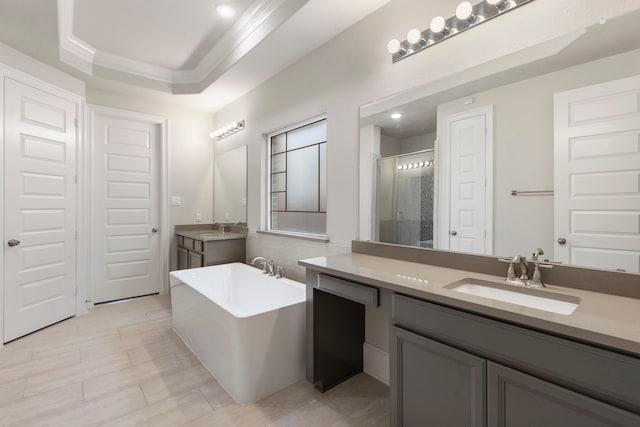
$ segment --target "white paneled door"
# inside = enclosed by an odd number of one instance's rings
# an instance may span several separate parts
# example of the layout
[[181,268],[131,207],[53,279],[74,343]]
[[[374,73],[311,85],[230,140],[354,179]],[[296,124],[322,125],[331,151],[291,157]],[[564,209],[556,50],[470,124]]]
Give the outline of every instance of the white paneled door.
[[4,265],[4,342],[9,341],[64,319],[75,315],[76,275],[76,155],[77,133],[76,128],[77,104],[6,77],[5,83],[5,207],[4,228],[5,232]]
[[556,243],[554,258],[560,261],[579,265],[639,272],[640,268],[640,76],[628,78],[556,94],[554,100],[555,155],[554,194]]
[[159,214],[159,176],[158,160],[160,131],[158,125],[140,118],[134,113],[112,111],[103,113],[99,109],[92,113],[93,181],[93,209],[94,299],[95,303],[127,298],[160,292],[161,276]]
[[449,249],[457,251],[484,254],[487,250],[485,242],[486,238],[485,212],[486,148],[486,114],[479,114],[457,118],[448,122],[448,131],[450,146],[450,208],[449,231]]

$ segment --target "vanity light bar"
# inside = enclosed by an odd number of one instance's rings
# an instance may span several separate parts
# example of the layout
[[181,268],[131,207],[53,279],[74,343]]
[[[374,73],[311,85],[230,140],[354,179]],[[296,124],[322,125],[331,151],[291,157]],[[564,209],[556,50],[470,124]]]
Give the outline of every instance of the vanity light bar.
[[459,4],[454,15],[446,20],[441,16],[437,16],[432,19],[429,27],[423,31],[412,29],[408,32],[406,40],[401,42],[396,39],[391,40],[386,47],[391,54],[393,63],[410,56],[442,41],[525,4],[534,0],[484,0],[474,6],[468,0]]
[[396,166],[398,170],[415,169],[429,166],[433,166],[434,162],[433,160],[428,160],[430,161],[425,161],[410,163]]
[[235,121],[229,123],[210,133],[210,137],[219,141],[220,140],[225,138],[244,129],[245,127],[245,120]]

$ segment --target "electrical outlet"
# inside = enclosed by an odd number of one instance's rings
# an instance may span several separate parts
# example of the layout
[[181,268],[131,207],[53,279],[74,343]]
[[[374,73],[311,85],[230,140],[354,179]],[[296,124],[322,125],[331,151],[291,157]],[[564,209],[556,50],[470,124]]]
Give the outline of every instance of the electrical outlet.
[[231,213],[227,212],[225,214],[225,220],[230,220],[230,214]]
[[195,221],[197,222],[201,222],[202,220],[202,216],[200,212],[196,213]]
[[181,206],[181,197],[179,196],[172,196],[171,199],[171,205],[174,206]]

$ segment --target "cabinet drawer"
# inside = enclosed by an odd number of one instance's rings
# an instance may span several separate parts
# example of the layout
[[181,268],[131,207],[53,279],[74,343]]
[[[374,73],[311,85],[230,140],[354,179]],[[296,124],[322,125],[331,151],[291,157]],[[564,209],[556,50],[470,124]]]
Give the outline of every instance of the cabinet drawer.
[[203,241],[199,240],[194,240],[193,248],[194,250],[199,252],[203,252]]
[[188,249],[190,249],[190,250],[194,248],[194,240],[190,238],[184,237],[184,241],[183,246]]
[[401,327],[430,337],[442,342],[533,375],[640,414],[640,359],[512,325],[402,295],[394,295],[392,301],[392,322]]
[[378,289],[376,288],[347,281],[322,274],[319,274],[317,288],[321,290],[335,295],[344,298],[366,305],[374,306],[378,306]]

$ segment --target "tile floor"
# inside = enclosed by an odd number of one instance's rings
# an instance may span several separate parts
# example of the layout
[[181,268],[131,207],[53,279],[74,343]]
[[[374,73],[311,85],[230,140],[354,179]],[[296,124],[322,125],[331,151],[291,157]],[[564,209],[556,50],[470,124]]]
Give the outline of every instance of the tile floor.
[[7,344],[0,351],[0,426],[171,426],[388,426],[388,387],[365,374],[357,376],[324,394],[317,392],[304,380],[251,405],[237,405],[191,353],[173,331],[169,298],[165,296],[151,296],[119,303],[97,306],[87,315],[73,318]]

